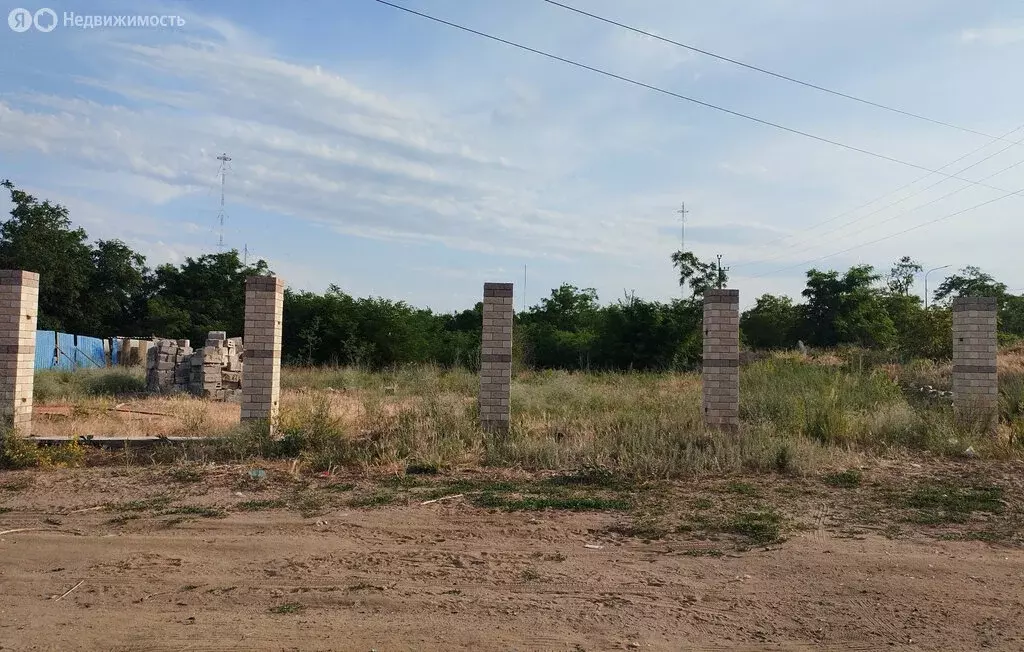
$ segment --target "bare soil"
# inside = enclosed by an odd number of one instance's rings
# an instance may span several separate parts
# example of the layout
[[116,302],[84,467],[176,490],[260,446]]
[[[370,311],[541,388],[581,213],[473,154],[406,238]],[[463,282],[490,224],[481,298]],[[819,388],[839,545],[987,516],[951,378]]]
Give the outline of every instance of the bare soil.
[[[863,480],[842,486],[843,478],[734,477],[626,488],[603,486],[544,496],[593,496],[593,512],[562,509],[503,509],[542,485],[526,474],[393,477],[296,477],[287,463],[264,468],[265,478],[245,466],[129,467],[0,472],[0,650],[424,650],[937,649],[1024,649],[1024,554],[1019,537],[1022,465],[923,465],[889,461],[866,471]],[[1002,486],[1000,497],[977,506],[948,503],[955,513],[929,510],[931,490],[955,479],[971,487],[982,481]],[[783,516],[780,539],[729,525],[748,510],[771,510]],[[625,510],[599,500],[628,495],[634,506]],[[480,495],[491,495],[493,507],[480,507]],[[505,482],[501,499],[488,490]]]

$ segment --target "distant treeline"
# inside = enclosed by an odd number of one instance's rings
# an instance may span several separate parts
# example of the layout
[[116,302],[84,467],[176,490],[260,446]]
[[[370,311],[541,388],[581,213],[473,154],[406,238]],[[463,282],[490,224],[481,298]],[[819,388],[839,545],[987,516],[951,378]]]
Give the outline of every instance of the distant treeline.
[[[244,277],[271,272],[264,260],[244,266],[236,250],[190,258],[182,264],[148,268],[144,257],[119,240],[90,241],[84,229],[74,228],[66,208],[31,196],[4,180],[15,207],[0,225],[0,268],[33,270],[41,274],[39,328],[102,337],[119,335],[188,338],[198,345],[212,329],[243,334]],[[867,346],[900,357],[948,358],[951,346],[949,302],[956,296],[996,296],[1000,304],[1000,335],[1004,340],[1024,336],[1024,297],[1009,294],[1006,286],[974,266],[947,277],[935,291],[928,309],[912,291],[922,268],[906,256],[884,274],[868,266],[854,266],[845,272],[810,270],[799,303],[786,296],[763,295],[740,319],[743,345],[753,349],[792,348],[800,341],[812,347]],[[700,363],[703,291],[727,280],[726,274],[688,252],[675,252],[671,258],[690,297],[665,303],[629,296],[601,306],[595,290],[564,285],[514,319],[514,352],[518,364],[540,368],[595,369],[689,369]],[[333,285],[324,294],[286,291],[284,314],[284,354],[287,361],[299,364],[354,364],[377,367],[423,362],[475,366],[479,352],[482,304],[456,313],[437,313],[381,298],[354,298]]]

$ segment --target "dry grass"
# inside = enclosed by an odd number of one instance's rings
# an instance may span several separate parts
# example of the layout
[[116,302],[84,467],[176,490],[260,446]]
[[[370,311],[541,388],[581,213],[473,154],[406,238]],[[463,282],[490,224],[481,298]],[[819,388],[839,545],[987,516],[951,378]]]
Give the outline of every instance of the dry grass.
[[[376,373],[350,368],[284,369],[280,442],[263,433],[238,427],[239,405],[181,397],[135,398],[97,397],[88,392],[37,410],[35,434],[144,436],[163,435],[217,436],[229,442],[220,448],[190,449],[186,457],[233,459],[267,455],[298,457],[308,469],[325,470],[351,466],[402,470],[412,463],[440,469],[484,465],[535,470],[592,467],[648,478],[753,470],[806,474],[824,467],[847,467],[866,456],[918,451],[959,456],[969,447],[981,457],[1018,457],[1024,429],[1024,374],[1004,373],[1003,438],[995,438],[958,427],[949,408],[922,400],[907,388],[927,377],[938,388],[949,368],[926,361],[903,366],[867,367],[829,354],[778,354],[746,366],[741,373],[741,431],[737,436],[705,431],[700,421],[700,378],[693,374],[522,372],[514,377],[511,433],[493,437],[478,431],[475,395],[478,381],[474,372],[426,366]],[[1024,354],[1015,351],[1001,358],[1001,369],[1024,369]]]

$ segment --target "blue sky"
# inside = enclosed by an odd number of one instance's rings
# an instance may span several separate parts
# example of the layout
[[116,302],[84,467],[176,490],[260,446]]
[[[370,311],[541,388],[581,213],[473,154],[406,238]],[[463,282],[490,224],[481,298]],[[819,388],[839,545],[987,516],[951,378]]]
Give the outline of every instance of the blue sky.
[[[885,195],[926,173],[752,123],[464,34],[367,0],[308,1],[300,3],[189,1],[178,2],[49,2],[54,11],[99,15],[162,14],[183,16],[182,28],[57,28],[51,33],[0,31],[0,174],[36,194],[62,202],[94,238],[121,238],[147,255],[151,265],[217,250],[218,153],[234,157],[227,180],[227,245],[263,258],[293,287],[320,291],[333,282],[356,296],[378,295],[447,311],[478,302],[483,281],[527,281],[525,297],[531,305],[563,281],[596,289],[606,302],[630,292],[663,300],[680,294],[668,256],[679,246],[678,203],[687,201],[687,247],[709,259],[721,253],[746,306],[763,292],[800,293],[805,269],[868,263],[884,268],[906,253],[929,267],[978,264],[1014,289],[1024,288],[1024,269],[1018,263],[1024,193],[864,248],[860,245],[1000,196],[999,191],[933,175],[894,195]],[[1024,140],[1024,89],[1019,82],[1024,56],[1024,6],[1013,0],[967,3],[956,0],[868,0],[857,3],[786,0],[693,2],[674,0],[573,0],[574,6],[799,78],[982,132]],[[977,181],[1010,167],[984,182],[1009,192],[1024,186],[1023,147],[907,118],[793,85],[587,19],[537,0],[402,0],[408,7],[704,100],[933,169],[982,148],[946,171]],[[884,195],[885,199],[815,228],[820,223]]]

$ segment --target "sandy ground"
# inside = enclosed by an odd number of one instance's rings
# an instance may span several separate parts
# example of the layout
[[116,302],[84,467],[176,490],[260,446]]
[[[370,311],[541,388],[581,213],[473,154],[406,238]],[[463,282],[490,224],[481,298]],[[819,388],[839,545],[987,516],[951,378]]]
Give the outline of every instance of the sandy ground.
[[[855,537],[825,503],[805,514],[813,526],[790,534],[784,543],[711,557],[700,555],[708,543],[675,538],[653,541],[612,535],[608,528],[622,515],[544,511],[504,513],[477,508],[458,498],[424,505],[418,500],[372,509],[329,505],[312,516],[281,508],[239,512],[230,505],[278,496],[285,486],[247,487],[242,469],[208,472],[202,481],[175,485],[162,480],[168,471],[109,469],[0,473],[0,615],[0,650],[426,650],[937,649],[1024,649],[1024,552],[1019,547],[976,542],[941,541],[918,536],[892,540],[870,531]],[[170,517],[135,508],[145,499],[188,505],[217,505],[225,510],[222,518]]]

